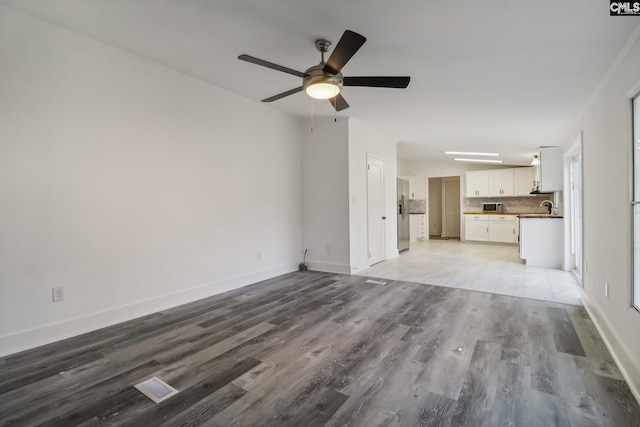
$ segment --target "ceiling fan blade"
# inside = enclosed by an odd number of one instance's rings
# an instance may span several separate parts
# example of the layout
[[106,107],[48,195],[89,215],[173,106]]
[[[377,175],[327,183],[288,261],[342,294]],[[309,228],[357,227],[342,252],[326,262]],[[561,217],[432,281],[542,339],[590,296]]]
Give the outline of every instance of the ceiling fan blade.
[[349,108],[349,105],[341,94],[340,93],[333,98],[327,99],[336,110],[337,111],[341,111],[347,108]]
[[241,54],[243,55],[238,56],[238,59],[259,65],[276,70],[304,78],[306,74],[286,67],[282,66],[257,58],[245,54]]
[[279,94],[273,96],[262,100],[261,102],[272,102],[293,94],[300,92],[304,89],[301,85],[300,87],[295,88]]
[[366,41],[365,37],[359,34],[349,30],[346,30],[339,41],[325,65],[322,71],[333,74],[337,74]]
[[410,81],[410,77],[406,76],[403,77],[399,76],[364,76],[360,77],[343,77],[343,86],[362,86],[371,87],[394,88],[406,88]]

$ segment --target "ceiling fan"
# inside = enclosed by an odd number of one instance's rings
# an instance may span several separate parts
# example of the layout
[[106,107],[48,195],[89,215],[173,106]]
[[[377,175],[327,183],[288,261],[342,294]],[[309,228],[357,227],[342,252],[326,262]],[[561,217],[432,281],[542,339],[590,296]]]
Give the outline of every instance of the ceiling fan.
[[356,86],[390,88],[406,88],[410,80],[409,76],[372,76],[346,77],[342,75],[341,70],[350,59],[362,46],[366,41],[365,37],[350,30],[346,30],[325,64],[324,55],[328,51],[332,44],[329,40],[323,39],[316,40],[315,47],[321,54],[321,60],[320,64],[308,68],[305,72],[301,72],[244,54],[240,55],[238,59],[297,76],[303,79],[303,85],[262,100],[262,102],[272,102],[304,90],[309,96],[319,99],[328,99],[337,111],[345,110],[349,105],[340,92],[343,86]]

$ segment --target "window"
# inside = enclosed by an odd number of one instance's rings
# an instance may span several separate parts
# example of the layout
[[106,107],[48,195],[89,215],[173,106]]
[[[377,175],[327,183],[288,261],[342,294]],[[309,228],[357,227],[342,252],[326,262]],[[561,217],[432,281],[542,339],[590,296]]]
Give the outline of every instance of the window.
[[632,226],[633,228],[633,304],[636,309],[640,310],[640,94],[633,101],[632,110],[633,108],[633,189],[631,206],[633,222]]

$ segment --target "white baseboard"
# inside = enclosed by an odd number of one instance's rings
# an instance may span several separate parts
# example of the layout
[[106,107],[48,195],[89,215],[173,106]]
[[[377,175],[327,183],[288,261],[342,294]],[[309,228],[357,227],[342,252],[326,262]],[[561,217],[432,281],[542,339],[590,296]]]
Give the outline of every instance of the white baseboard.
[[345,264],[327,262],[323,262],[310,260],[307,263],[308,267],[310,270],[340,274],[351,275],[351,269],[349,265]]
[[632,393],[638,402],[640,402],[640,361],[637,357],[634,359],[622,340],[611,326],[596,304],[583,292],[583,303],[586,310],[592,320],[621,373],[629,386]]
[[364,270],[370,267],[370,266],[369,262],[365,260],[359,263],[352,264],[350,268],[350,273],[348,274],[356,274],[362,270]]
[[123,306],[112,308],[86,316],[70,319],[54,324],[47,325],[13,334],[0,337],[0,357],[4,356],[96,330],[201,299],[245,286],[264,280],[298,270],[298,262],[290,263],[196,287]]

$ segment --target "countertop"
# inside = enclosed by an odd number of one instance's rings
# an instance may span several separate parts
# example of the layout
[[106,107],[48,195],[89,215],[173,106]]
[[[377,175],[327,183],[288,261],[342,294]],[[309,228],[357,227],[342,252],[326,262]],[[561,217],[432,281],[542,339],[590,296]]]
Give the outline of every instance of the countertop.
[[563,218],[563,215],[554,215],[537,213],[527,214],[516,212],[464,212],[464,214],[477,215],[515,215],[521,218]]
[[464,212],[464,214],[479,215],[520,215],[520,213],[516,212],[486,212],[482,211],[484,212]]

